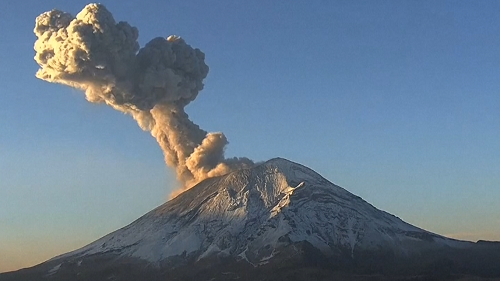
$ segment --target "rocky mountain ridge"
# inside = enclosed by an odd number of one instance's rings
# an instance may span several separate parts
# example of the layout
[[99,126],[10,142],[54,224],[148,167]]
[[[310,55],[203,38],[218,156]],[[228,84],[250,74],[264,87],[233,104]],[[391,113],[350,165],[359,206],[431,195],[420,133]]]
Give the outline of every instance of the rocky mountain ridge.
[[81,249],[63,256],[82,257],[99,253],[115,253],[121,256],[136,257],[155,263],[182,255],[193,256],[198,260],[212,255],[235,256],[254,264],[266,263],[282,246],[296,242],[306,241],[327,255],[346,253],[354,257],[357,250],[390,251],[397,256],[407,256],[428,247],[466,247],[471,243],[449,239],[423,230],[406,223],[394,216],[377,209],[360,198],[333,184],[308,168],[281,158],[276,158],[250,169],[238,171],[202,182],[185,193],[155,209],[126,227],[116,231]]
[[[147,276],[152,280],[160,280],[166,276],[175,276],[179,280],[190,280],[204,276],[214,276],[215,280],[229,280],[234,277],[242,278],[241,272],[246,273],[244,280],[262,280],[286,268],[287,275],[301,268],[324,273],[326,277],[342,272],[380,274],[419,274],[428,271],[463,272],[483,271],[483,264],[473,265],[482,258],[489,259],[485,264],[487,274],[500,275],[494,262],[500,261],[499,246],[491,243],[475,243],[450,239],[424,230],[407,223],[397,217],[376,208],[357,196],[330,182],[309,168],[282,158],[275,158],[252,168],[236,171],[226,175],[205,180],[121,229],[117,230],[82,248],[54,258],[30,270],[22,271],[30,279],[8,279],[16,274],[0,274],[0,280],[37,280],[42,277],[57,280],[86,276],[83,280],[140,280],[131,276]],[[222,272],[232,272],[237,275],[226,274]]]

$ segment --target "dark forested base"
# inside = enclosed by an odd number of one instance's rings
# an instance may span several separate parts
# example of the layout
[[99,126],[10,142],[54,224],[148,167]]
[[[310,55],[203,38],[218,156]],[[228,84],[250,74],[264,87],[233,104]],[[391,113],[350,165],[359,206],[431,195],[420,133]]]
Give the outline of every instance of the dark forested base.
[[[237,260],[231,257],[213,257],[196,261],[185,257],[159,264],[151,264],[135,258],[125,258],[110,254],[90,256],[82,260],[60,259],[46,262],[34,267],[13,272],[0,274],[0,281],[25,281],[50,280],[54,281],[71,280],[88,281],[121,280],[125,281],[140,280],[158,281],[162,280],[177,281],[204,280],[267,280],[271,281],[316,280],[351,280],[355,281],[374,280],[462,280],[500,280],[500,245],[492,243],[478,243],[474,249],[462,250],[441,250],[410,258],[397,258],[388,253],[356,253],[358,259],[352,259],[342,254],[328,257],[307,243],[297,243],[292,246],[284,248],[268,264],[253,265],[244,260]],[[61,264],[59,268],[51,273],[51,269]],[[301,254],[296,254],[298,249]]]

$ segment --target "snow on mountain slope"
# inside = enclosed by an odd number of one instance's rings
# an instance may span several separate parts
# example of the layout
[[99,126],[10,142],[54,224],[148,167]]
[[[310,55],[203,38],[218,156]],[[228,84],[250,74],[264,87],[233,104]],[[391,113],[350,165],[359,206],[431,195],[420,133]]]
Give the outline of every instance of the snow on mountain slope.
[[331,183],[313,171],[303,166],[281,158],[276,158],[249,169],[241,170],[219,177],[207,179],[174,199],[162,205],[130,224],[78,250],[55,258],[73,257],[78,258],[94,254],[109,253],[139,258],[155,263],[179,256],[200,259],[213,255],[238,257],[254,264],[265,263],[283,247],[297,242],[306,241],[327,255],[347,253],[353,258],[360,251],[388,251],[397,256],[407,256],[429,248],[442,247],[468,247],[470,243],[446,238],[426,231],[406,223],[394,216],[377,209],[360,198]]

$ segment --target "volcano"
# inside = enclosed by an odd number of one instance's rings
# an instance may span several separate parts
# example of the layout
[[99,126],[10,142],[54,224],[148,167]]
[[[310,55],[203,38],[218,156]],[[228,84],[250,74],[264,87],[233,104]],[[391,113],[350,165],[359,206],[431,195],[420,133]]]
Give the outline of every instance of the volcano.
[[500,277],[500,245],[496,242],[480,241],[476,243],[451,239],[422,229],[407,223],[395,216],[376,208],[359,197],[330,182],[309,168],[282,158],[276,158],[247,169],[238,170],[222,176],[207,179],[128,225],[80,249],[61,255],[34,267],[0,275],[0,280],[252,280],[329,280],[336,277],[342,280],[403,280],[454,279],[466,276]]

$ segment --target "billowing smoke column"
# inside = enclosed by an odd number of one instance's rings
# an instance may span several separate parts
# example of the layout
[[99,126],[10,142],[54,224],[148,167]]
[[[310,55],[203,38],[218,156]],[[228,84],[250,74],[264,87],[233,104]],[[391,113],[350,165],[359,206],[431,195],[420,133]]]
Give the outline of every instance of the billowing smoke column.
[[34,47],[36,52],[35,60],[41,66],[35,76],[46,81],[64,84],[85,91],[86,99],[93,103],[104,103],[122,112],[132,115],[142,129],[149,131],[156,139],[164,152],[166,164],[176,169],[177,177],[186,189],[205,178],[224,174],[236,169],[253,165],[251,160],[244,158],[224,159],[224,147],[228,142],[223,133],[208,133],[189,120],[183,108],[196,98],[203,85],[203,80],[207,75],[209,69],[204,60],[204,54],[198,49],[194,49],[178,36],[162,37],[155,38],[139,50],[138,30],[125,22],[116,23],[111,13],[102,4],[89,4],[75,17],[62,11],[54,10],[44,13],[37,17],[34,31],[37,37]]

